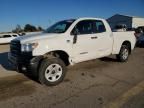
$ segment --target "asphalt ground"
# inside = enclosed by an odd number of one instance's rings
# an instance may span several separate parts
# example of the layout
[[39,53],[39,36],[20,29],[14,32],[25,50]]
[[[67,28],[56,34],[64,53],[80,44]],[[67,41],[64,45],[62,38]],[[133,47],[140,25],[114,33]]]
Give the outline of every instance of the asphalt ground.
[[144,48],[137,48],[134,50],[129,58],[129,61],[125,63],[118,63],[114,56],[107,57],[100,59],[89,61],[77,64],[73,66],[69,66],[67,74],[65,79],[62,83],[58,85],[53,87],[49,87],[42,85],[38,82],[30,77],[27,76],[21,73],[18,73],[12,69],[8,62],[7,58],[7,54],[9,50],[9,45],[1,45],[0,48],[0,108],[58,108],[144,108]]

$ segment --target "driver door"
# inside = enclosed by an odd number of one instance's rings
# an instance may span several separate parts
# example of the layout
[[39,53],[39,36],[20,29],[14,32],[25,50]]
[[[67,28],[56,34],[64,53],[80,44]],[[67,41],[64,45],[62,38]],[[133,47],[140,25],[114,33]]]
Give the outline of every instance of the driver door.
[[75,44],[74,43],[72,47],[73,55],[73,61],[76,63],[84,61],[95,58],[96,56],[95,45],[96,47],[96,38],[94,33],[93,35],[93,21],[91,20],[84,20],[82,21],[81,21],[76,25],[74,30],[78,31],[77,32],[77,40]]

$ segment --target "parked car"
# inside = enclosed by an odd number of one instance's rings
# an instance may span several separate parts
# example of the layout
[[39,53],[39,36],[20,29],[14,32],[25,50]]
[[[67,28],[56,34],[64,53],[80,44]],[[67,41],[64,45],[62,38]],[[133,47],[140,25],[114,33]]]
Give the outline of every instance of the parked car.
[[137,43],[135,44],[139,47],[144,47],[144,33],[142,34],[140,34],[142,35],[137,38]]
[[144,33],[144,26],[141,26],[135,29],[135,35],[137,39],[143,35]]
[[24,32],[18,34],[19,36],[23,36],[27,34]]
[[144,33],[144,26],[140,26],[136,29],[140,29],[138,30],[142,33]]
[[134,35],[134,32],[112,32],[110,27],[106,20],[98,18],[80,18],[78,19],[74,19],[61,21],[48,28],[45,32],[37,34],[35,34],[23,37],[20,37],[11,41],[10,48],[10,52],[8,58],[10,63],[16,66],[17,66],[18,70],[21,71],[27,70],[27,71],[31,72],[31,74],[37,77],[38,77],[38,79],[42,84],[54,86],[62,82],[66,74],[66,66],[75,64],[81,62],[98,58],[100,58],[111,55],[111,54],[116,55],[117,59],[121,62],[125,62],[128,60],[129,56],[134,48],[136,41],[136,39]]
[[114,32],[122,32],[127,31],[127,26],[124,24],[119,24],[115,26]]
[[0,34],[0,44],[6,44],[12,42],[10,41],[16,38],[20,36],[19,35],[14,33],[9,33],[7,34]]

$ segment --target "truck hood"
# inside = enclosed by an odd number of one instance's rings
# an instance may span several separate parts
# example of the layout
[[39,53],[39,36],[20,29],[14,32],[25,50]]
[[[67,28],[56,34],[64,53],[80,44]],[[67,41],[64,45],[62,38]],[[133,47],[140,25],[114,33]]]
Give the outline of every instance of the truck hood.
[[49,39],[57,37],[57,34],[49,33],[39,33],[35,34],[32,34],[19,37],[14,40],[18,40],[22,43],[25,43],[39,40]]

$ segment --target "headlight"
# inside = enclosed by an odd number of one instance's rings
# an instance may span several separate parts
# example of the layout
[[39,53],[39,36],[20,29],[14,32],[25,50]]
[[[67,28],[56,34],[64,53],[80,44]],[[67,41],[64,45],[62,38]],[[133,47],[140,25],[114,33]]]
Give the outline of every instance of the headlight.
[[21,47],[21,51],[24,52],[30,52],[34,50],[38,45],[38,43],[28,43],[26,44],[22,44]]

